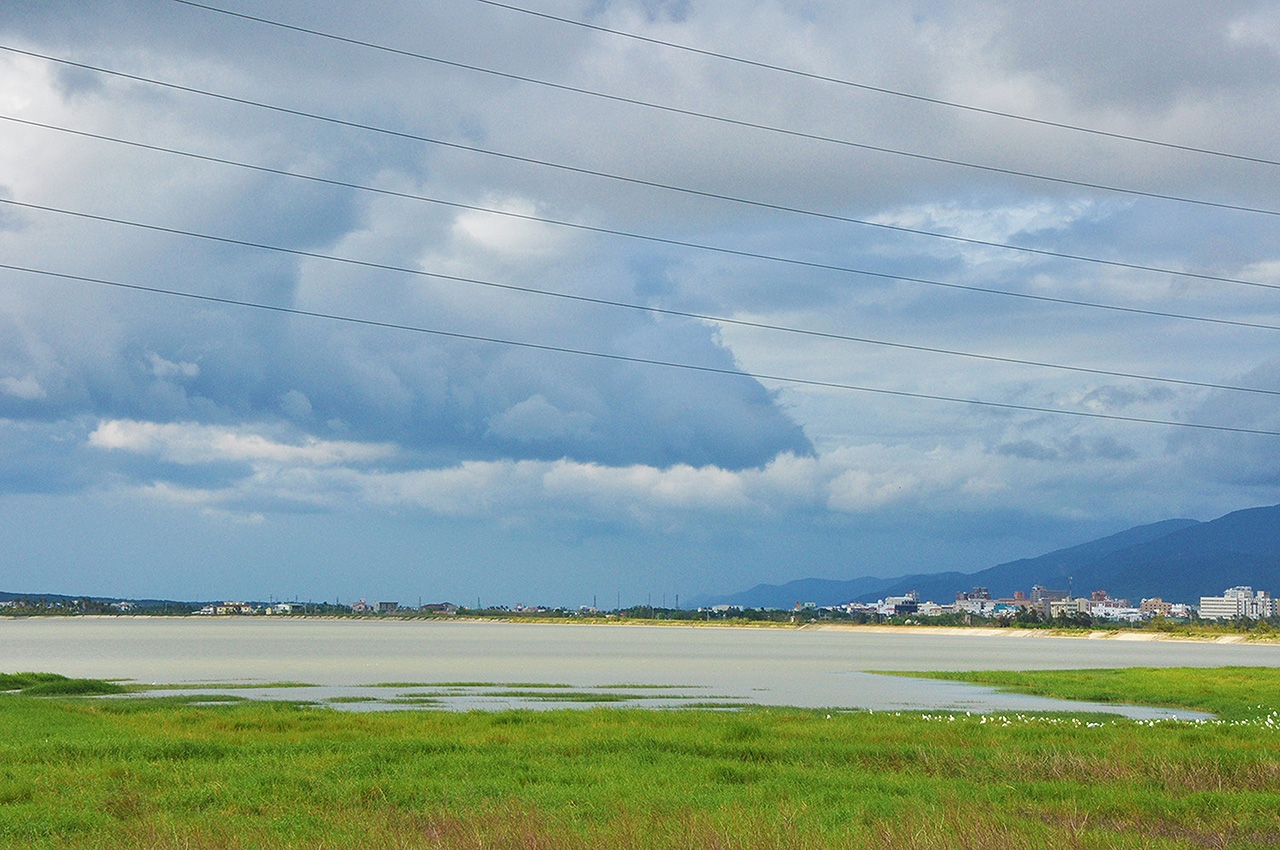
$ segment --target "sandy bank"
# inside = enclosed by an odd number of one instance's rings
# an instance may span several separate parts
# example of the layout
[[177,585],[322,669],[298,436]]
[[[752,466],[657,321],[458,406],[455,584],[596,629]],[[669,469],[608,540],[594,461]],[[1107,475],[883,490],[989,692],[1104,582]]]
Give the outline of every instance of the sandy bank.
[[1240,634],[1218,635],[1187,635],[1148,631],[1102,630],[1079,631],[1073,630],[949,626],[912,626],[824,623],[808,625],[804,628],[823,630],[874,633],[937,635],[952,635],[974,637],[1003,637],[1013,639],[1056,638],[1134,642],[1172,641],[1224,644],[1238,644],[1252,642],[1275,642],[1267,639],[1255,639],[1251,641],[1247,635]]
[[276,622],[320,621],[401,624],[409,625],[416,622],[562,626],[645,627],[704,629],[790,630],[845,632],[873,634],[936,636],[995,637],[1012,639],[1061,638],[1076,640],[1147,643],[1152,642],[1173,642],[1274,645],[1280,642],[1280,635],[1219,634],[1191,635],[1141,630],[1061,630],[1057,629],[975,626],[885,625],[836,622],[814,622],[803,624],[773,621],[732,622],[728,621],[565,618],[512,617],[451,617],[379,616],[357,617],[329,615],[282,615],[269,617],[236,615],[212,616],[201,615],[92,614],[67,617],[16,616],[7,619],[18,620],[31,619],[141,621],[150,620],[216,622]]

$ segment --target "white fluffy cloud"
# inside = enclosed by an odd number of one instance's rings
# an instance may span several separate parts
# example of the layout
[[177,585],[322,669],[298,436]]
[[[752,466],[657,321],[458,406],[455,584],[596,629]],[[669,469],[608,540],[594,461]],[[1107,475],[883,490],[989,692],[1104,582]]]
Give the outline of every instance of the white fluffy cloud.
[[149,496],[184,503],[224,506],[297,503],[338,507],[378,506],[393,509],[413,508],[444,516],[499,520],[510,515],[534,518],[545,512],[585,520],[593,518],[643,526],[697,516],[717,521],[779,518],[807,513],[865,514],[898,503],[919,503],[923,498],[970,499],[989,496],[1009,485],[975,447],[921,452],[878,445],[842,449],[818,457],[783,453],[764,466],[742,470],[681,464],[665,467],[642,465],[613,466],[567,460],[469,461],[438,468],[386,469],[397,453],[394,446],[302,438],[287,442],[250,428],[112,420],[100,423],[86,438],[91,448],[155,458],[185,466],[245,462],[246,468],[216,488],[196,488],[155,480],[140,488]]
[[396,450],[390,445],[321,440],[309,436],[297,444],[282,442],[261,434],[236,428],[188,423],[163,423],[112,420],[101,422],[89,436],[88,443],[98,448],[152,455],[183,464],[247,461],[297,467],[322,467],[354,463],[367,463],[392,457]]

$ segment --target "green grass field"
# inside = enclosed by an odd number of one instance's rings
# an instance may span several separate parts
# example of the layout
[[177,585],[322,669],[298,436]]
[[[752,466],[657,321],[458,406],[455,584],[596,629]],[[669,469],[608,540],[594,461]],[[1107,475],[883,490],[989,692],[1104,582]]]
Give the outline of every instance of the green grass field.
[[[1121,699],[1214,710],[1223,719],[1209,723],[1137,722],[1096,715],[981,716],[753,709],[735,712],[604,708],[490,713],[423,711],[349,713],[329,708],[251,701],[195,706],[186,698],[36,696],[31,691],[57,679],[1,679],[0,736],[0,847],[278,848],[1058,848],[1273,847],[1280,843],[1280,670],[1175,670],[946,674],[1054,696]],[[63,679],[64,693],[102,693],[91,685]]]
[[1210,712],[1225,720],[1239,720],[1263,716],[1280,710],[1280,670],[1272,668],[1244,667],[1225,667],[1208,670],[1199,668],[1133,668],[1056,671],[999,671],[907,673],[902,675],[972,682],[1023,693],[1104,703],[1117,703],[1184,708]]

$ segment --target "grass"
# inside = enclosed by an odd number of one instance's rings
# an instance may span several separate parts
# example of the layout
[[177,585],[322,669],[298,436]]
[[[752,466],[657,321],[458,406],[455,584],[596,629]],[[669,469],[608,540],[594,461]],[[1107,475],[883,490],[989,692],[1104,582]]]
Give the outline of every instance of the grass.
[[58,674],[26,672],[9,674],[0,673],[0,692],[14,692],[29,696],[109,695],[126,693],[126,688],[113,682],[95,679],[72,679]]
[[1133,848],[1270,847],[1280,843],[1280,733],[1275,727],[1276,671],[1254,670],[1255,679],[1227,670],[1120,671],[1086,686],[1077,674],[1021,673],[1024,683],[1061,697],[1132,686],[1144,694],[1207,695],[1198,705],[1229,719],[1210,723],[1139,722],[1093,715],[1022,716],[750,709],[743,711],[653,711],[610,708],[462,713],[433,711],[351,713],[293,703],[248,701],[223,705],[190,705],[180,697],[91,699],[0,695],[0,847],[47,848],[378,848],[458,850],[560,848],[851,848]]
[[1280,710],[1280,669],[1253,667],[1221,667],[1217,668],[1134,668],[1048,671],[911,672],[895,675],[963,681],[1041,696],[1096,702],[1159,706],[1207,711],[1225,720],[1238,720]]

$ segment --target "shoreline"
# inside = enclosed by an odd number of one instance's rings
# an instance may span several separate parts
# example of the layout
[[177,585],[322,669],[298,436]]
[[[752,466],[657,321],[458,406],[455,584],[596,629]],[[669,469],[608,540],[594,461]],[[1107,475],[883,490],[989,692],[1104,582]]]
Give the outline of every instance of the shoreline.
[[856,631],[870,633],[899,633],[903,632],[936,635],[940,634],[991,637],[1040,638],[1064,638],[1076,640],[1097,640],[1127,642],[1156,642],[1169,641],[1234,645],[1247,644],[1272,644],[1278,642],[1276,637],[1259,638],[1244,634],[1202,635],[1187,635],[1163,632],[1131,630],[1071,630],[1008,628],[981,626],[938,626],[918,625],[902,626],[871,624],[853,624],[825,623],[804,627],[835,631]]
[[1273,645],[1280,642],[1280,634],[1255,635],[1246,633],[1209,634],[1198,635],[1142,630],[1110,629],[1071,630],[1067,629],[912,624],[908,625],[846,623],[837,621],[798,623],[769,621],[743,622],[619,618],[601,619],[494,617],[421,617],[407,616],[357,617],[333,615],[281,615],[267,616],[225,615],[82,614],[69,616],[15,615],[0,619],[25,620],[163,621],[170,620],[205,622],[294,622],[317,621],[376,623],[455,623],[566,626],[640,627],[812,631],[931,636],[941,635],[975,637],[1044,638],[1145,643],[1154,642],[1178,642],[1226,645]]

